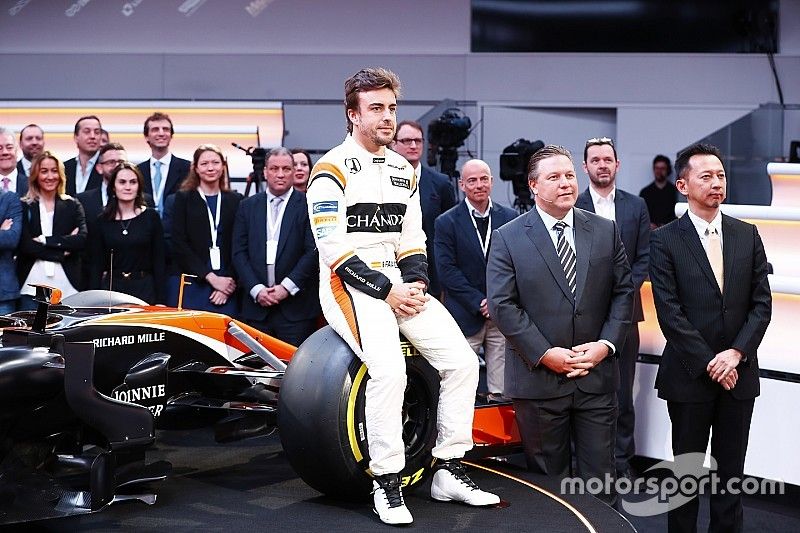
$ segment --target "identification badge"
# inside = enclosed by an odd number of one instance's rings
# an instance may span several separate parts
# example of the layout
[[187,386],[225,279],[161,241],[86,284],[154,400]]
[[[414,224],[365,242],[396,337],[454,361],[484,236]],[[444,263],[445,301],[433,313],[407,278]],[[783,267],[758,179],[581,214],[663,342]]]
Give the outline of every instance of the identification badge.
[[209,252],[211,267],[212,270],[219,270],[221,267],[221,262],[220,247],[210,247]]
[[266,248],[266,260],[267,264],[275,264],[276,257],[277,253],[277,249],[278,241],[274,240],[268,240]]

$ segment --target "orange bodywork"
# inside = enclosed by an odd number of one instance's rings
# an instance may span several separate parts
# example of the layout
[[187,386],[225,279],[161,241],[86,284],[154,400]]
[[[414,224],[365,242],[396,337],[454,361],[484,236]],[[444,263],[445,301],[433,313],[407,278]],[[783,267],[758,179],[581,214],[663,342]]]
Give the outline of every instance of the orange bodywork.
[[492,406],[484,406],[476,408],[473,423],[473,440],[476,447],[496,445],[510,445],[521,444],[521,440],[515,420],[515,412],[511,404]]

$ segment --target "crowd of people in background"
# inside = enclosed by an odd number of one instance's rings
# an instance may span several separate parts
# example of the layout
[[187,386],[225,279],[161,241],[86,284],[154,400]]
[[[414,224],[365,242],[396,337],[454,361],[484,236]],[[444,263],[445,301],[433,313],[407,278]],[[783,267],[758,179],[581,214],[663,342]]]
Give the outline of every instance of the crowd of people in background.
[[[128,160],[126,147],[110,140],[97,115],[79,117],[73,131],[77,155],[64,161],[45,148],[45,131],[35,123],[24,127],[18,134],[0,126],[0,262],[5,267],[0,275],[0,313],[34,309],[32,284],[41,283],[59,286],[65,296],[87,289],[109,289],[130,294],[148,303],[177,305],[179,273],[196,276],[184,295],[183,307],[216,311],[253,320],[279,336],[283,334],[265,324],[267,308],[274,306],[271,321],[286,312],[279,304],[280,288],[270,304],[253,293],[254,286],[242,285],[242,279],[252,279],[252,269],[245,266],[249,260],[244,239],[253,224],[239,218],[249,209],[241,194],[232,189],[224,155],[217,146],[201,143],[189,161],[169,152],[175,130],[170,116],[157,111],[145,119],[142,133],[152,157],[137,164]],[[399,122],[391,147],[408,161],[420,179],[420,198],[426,242],[430,282],[427,293],[442,300],[458,317],[467,286],[450,287],[450,301],[442,297],[438,263],[443,262],[449,278],[463,280],[463,276],[454,276],[452,256],[435,254],[436,218],[457,205],[456,191],[449,177],[421,164],[424,140],[422,124],[408,120]],[[654,182],[640,192],[651,214],[652,228],[673,220],[677,191],[668,177],[672,168],[668,158],[659,154],[653,162]],[[282,187],[289,182],[291,190],[305,194],[314,162],[308,150],[296,148],[269,157],[284,158],[289,175],[270,178],[269,163],[265,169],[266,199],[288,193]],[[474,340],[476,350],[494,362],[503,348],[496,342],[485,345]],[[502,368],[489,363],[492,373],[491,398],[501,398]],[[463,326],[465,336],[492,337],[492,330],[471,321]],[[485,188],[459,181],[460,191],[468,197],[484,195],[492,205]],[[310,335],[309,327],[300,327],[301,335],[287,334],[295,343]],[[318,302],[306,308],[319,316]],[[276,234],[272,236],[281,250],[285,249]],[[242,223],[241,232],[235,232],[235,221]],[[486,224],[476,227],[488,236]],[[486,310],[485,298],[480,299],[484,315]],[[238,253],[233,244],[239,236]],[[287,287],[289,295],[298,287]]]
[[[86,289],[109,289],[129,294],[147,303],[177,305],[180,273],[195,276],[184,295],[183,307],[216,311],[248,320],[280,338],[298,344],[310,334],[320,311],[316,297],[297,305],[280,302],[301,292],[301,285],[319,273],[286,271],[314,247],[307,235],[299,233],[291,239],[295,252],[287,253],[284,233],[261,233],[255,222],[262,216],[264,232],[271,231],[266,209],[256,198],[247,202],[231,185],[224,154],[216,145],[200,144],[189,161],[172,154],[169,149],[175,130],[171,117],[157,111],[144,120],[143,135],[152,157],[136,164],[128,160],[126,147],[112,141],[97,115],[79,117],[73,132],[77,155],[65,161],[45,149],[45,131],[32,123],[18,133],[0,127],[0,262],[5,267],[0,277],[0,313],[34,309],[32,283],[56,284],[66,296]],[[502,399],[502,337],[489,319],[485,296],[473,287],[485,287],[485,272],[466,259],[456,256],[455,241],[463,227],[453,227],[454,212],[437,223],[437,218],[458,205],[467,206],[485,254],[488,249],[490,210],[503,209],[502,217],[496,213],[491,229],[510,218],[509,209],[491,203],[491,171],[487,163],[475,159],[464,166],[458,185],[467,200],[456,202],[456,191],[449,177],[421,164],[424,141],[422,124],[408,120],[399,122],[390,147],[406,159],[419,177],[420,200],[427,251],[430,296],[442,299],[478,353],[486,356],[490,376],[489,399]],[[280,197],[286,205],[275,211],[272,222],[278,230],[286,211],[293,216],[292,190],[305,195],[314,162],[308,150],[297,148],[269,153],[265,169],[263,203]],[[668,158],[659,154],[653,162],[654,182],[642,190],[653,228],[673,220],[677,191],[668,177],[672,169]],[[445,227],[446,238],[436,239],[436,227]],[[252,263],[269,265],[260,274]],[[440,282],[439,269],[446,270],[446,282]],[[294,221],[285,229],[287,235],[295,230]]]
[[[719,230],[726,228],[725,239],[751,240],[760,259],[764,256],[757,233],[720,217],[725,179],[718,150],[701,144],[677,158],[678,183],[671,182],[672,162],[662,154],[653,158],[653,181],[635,196],[615,186],[620,163],[612,138],[587,139],[581,164],[590,184],[580,195],[571,153],[551,144],[532,155],[526,176],[536,204],[526,216],[492,202],[493,173],[487,162],[473,158],[462,166],[458,186],[465,199],[459,201],[450,178],[421,164],[425,132],[418,122],[401,120],[387,137],[396,109],[394,87],[364,88],[380,102],[366,106],[356,95],[347,108],[350,135],[315,166],[308,150],[277,147],[267,152],[264,173],[265,190],[246,198],[232,188],[223,151],[213,144],[200,144],[188,161],[169,152],[175,129],[169,116],[157,111],[144,120],[143,135],[152,157],[137,164],[128,160],[126,147],[110,140],[97,115],[81,116],[73,126],[77,155],[65,161],[46,149],[45,131],[33,123],[16,133],[0,127],[0,313],[36,309],[34,284],[57,286],[65,297],[90,288],[123,292],[150,304],[177,305],[180,273],[193,276],[183,295],[183,308],[223,312],[296,346],[315,331],[323,315],[369,364],[371,376],[383,359],[384,331],[375,325],[381,315],[389,332],[399,326],[407,337],[435,327],[436,321],[402,330],[424,306],[484,361],[487,378],[486,402],[513,402],[529,468],[563,478],[573,469],[572,452],[581,476],[630,477],[634,445],[633,382],[639,348],[638,324],[644,317],[638,292],[650,272],[661,326],[668,340],[657,382],[660,396],[667,400],[674,427],[690,427],[698,439],[679,432],[672,437],[675,452],[704,451],[715,410],[723,409],[706,400],[723,389],[731,392],[746,411],[740,418],[748,426],[757,384],[749,360],[769,320],[769,293],[763,261],[748,276],[758,276],[758,328],[741,332],[731,348],[721,341],[707,367],[687,368],[692,375],[709,374],[696,391],[676,390],[666,374],[678,372],[671,349],[693,333],[674,328],[695,319],[684,317],[677,299],[685,265],[684,239],[697,231],[710,269],[701,298],[719,298],[724,285]],[[413,237],[391,203],[351,203],[378,186],[367,178],[385,163],[392,189],[371,191],[384,202],[387,194],[404,198],[402,214],[420,225]],[[336,279],[360,290],[352,302],[373,319],[371,338],[341,311]],[[385,449],[387,459],[371,464],[386,474],[376,476],[375,494],[399,494],[393,457]],[[733,474],[740,473],[748,433],[729,432],[739,444],[724,460]],[[411,523],[401,499],[378,513],[387,523]],[[460,462],[446,457],[437,474],[465,480]],[[692,527],[696,506],[670,516],[670,524]],[[380,157],[362,171],[358,156],[383,152],[384,145],[393,149],[390,160]],[[409,249],[382,257],[369,242],[391,243]],[[690,215],[673,224],[679,194],[688,197]],[[722,504],[741,509],[739,500],[712,501],[712,515]],[[496,501],[496,496],[481,491],[474,506]],[[377,275],[375,267],[402,277],[402,282]],[[567,322],[587,335],[564,336]],[[358,247],[372,262],[365,264],[351,249]],[[666,225],[661,233],[651,248],[651,231]],[[472,500],[462,493],[437,499]],[[457,375],[465,369],[454,367],[441,373]],[[419,206],[407,200],[419,192]],[[616,495],[603,494],[613,506]]]

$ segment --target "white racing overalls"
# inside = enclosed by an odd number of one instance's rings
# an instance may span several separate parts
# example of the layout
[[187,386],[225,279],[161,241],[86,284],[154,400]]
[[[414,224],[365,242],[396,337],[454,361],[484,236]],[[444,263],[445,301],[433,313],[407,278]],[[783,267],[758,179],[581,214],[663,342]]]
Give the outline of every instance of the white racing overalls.
[[380,156],[369,153],[349,135],[344,142],[324,155],[313,168],[307,193],[309,214],[320,257],[320,301],[325,318],[366,365],[370,377],[366,389],[365,409],[371,471],[376,475],[400,472],[405,464],[401,413],[406,383],[406,366],[399,339],[399,331],[407,338],[438,372],[441,378],[437,423],[438,435],[432,455],[441,459],[459,458],[472,447],[472,428],[475,394],[478,382],[478,360],[454,320],[438,300],[430,299],[421,313],[409,318],[397,318],[385,300],[393,283],[420,281],[428,283],[426,257],[417,179],[410,164],[401,156],[388,149]]

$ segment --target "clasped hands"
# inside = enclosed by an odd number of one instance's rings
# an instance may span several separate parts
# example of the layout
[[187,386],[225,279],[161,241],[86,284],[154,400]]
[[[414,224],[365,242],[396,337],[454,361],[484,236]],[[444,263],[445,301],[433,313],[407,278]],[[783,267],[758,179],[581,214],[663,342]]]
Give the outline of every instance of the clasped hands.
[[737,349],[731,348],[718,353],[709,363],[706,370],[709,376],[712,380],[717,382],[726,390],[730,390],[734,388],[738,380],[738,372],[736,368],[744,355]]
[[410,283],[403,283],[393,284],[385,300],[397,317],[411,317],[421,312],[429,298],[425,291],[425,285],[421,282],[414,282]]
[[261,289],[257,296],[257,301],[260,305],[265,307],[275,305],[279,303],[290,295],[288,291],[282,284],[277,284],[270,287],[265,287]]
[[609,355],[610,349],[606,344],[598,341],[594,341],[575,346],[570,349],[559,347],[552,347],[546,351],[540,362],[557,374],[566,374],[566,378],[576,378],[586,376],[590,370],[599,364],[603,359]]

